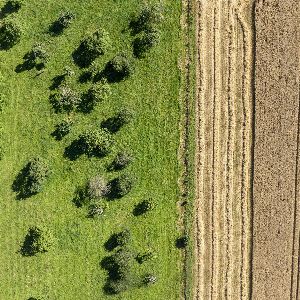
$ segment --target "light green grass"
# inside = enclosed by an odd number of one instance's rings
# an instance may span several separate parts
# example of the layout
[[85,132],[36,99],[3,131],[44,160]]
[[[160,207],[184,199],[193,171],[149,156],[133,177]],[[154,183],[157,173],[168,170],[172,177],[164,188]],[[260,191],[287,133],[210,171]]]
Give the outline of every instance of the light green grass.
[[[179,169],[178,159],[180,107],[179,102],[180,72],[178,67],[182,46],[180,23],[180,1],[166,1],[165,19],[162,28],[162,41],[144,60],[135,60],[135,71],[133,76],[126,81],[112,85],[113,95],[89,115],[78,113],[72,115],[75,124],[71,134],[59,142],[50,135],[56,124],[65,118],[65,114],[54,114],[49,101],[51,78],[61,74],[65,65],[71,66],[77,72],[73,82],[78,90],[85,91],[90,85],[76,82],[82,71],[75,67],[70,56],[84,35],[102,26],[108,31],[113,41],[113,49],[97,61],[103,65],[120,50],[131,54],[131,37],[128,28],[129,16],[138,9],[142,1],[134,0],[97,1],[91,0],[82,1],[62,0],[63,4],[53,0],[27,0],[21,11],[13,16],[23,27],[22,41],[10,50],[0,52],[0,93],[7,103],[0,115],[1,144],[5,151],[4,159],[0,163],[0,232],[0,300],[26,300],[31,296],[46,299],[86,300],[101,299],[143,299],[148,300],[179,299],[182,276],[180,252],[173,246],[179,233],[177,226],[178,214],[176,203],[179,197],[178,183]],[[99,265],[100,260],[109,254],[102,246],[111,234],[128,227],[133,235],[131,249],[137,252],[151,248],[157,252],[157,258],[140,266],[136,264],[134,268],[137,275],[153,272],[158,278],[157,284],[148,288],[133,289],[119,296],[106,296],[102,290],[107,274]],[[86,210],[76,208],[72,202],[76,188],[92,176],[99,174],[109,179],[114,178],[118,173],[108,173],[105,168],[117,151],[125,147],[131,149],[135,157],[134,163],[127,169],[137,177],[136,185],[130,194],[122,199],[110,202],[104,217],[99,220],[86,219]],[[97,128],[101,121],[111,116],[123,106],[131,107],[135,112],[134,121],[115,135],[116,145],[114,152],[106,158],[101,159],[82,157],[73,162],[63,157],[64,150],[78,134],[89,127]],[[19,202],[11,188],[13,181],[20,170],[28,160],[37,155],[45,157],[50,163],[52,174],[42,193]],[[30,225],[44,224],[52,230],[58,241],[57,245],[53,251],[33,257],[22,257],[18,252]],[[51,55],[51,59],[44,73],[38,76],[35,70],[27,71],[17,74],[14,70],[35,42],[44,42]],[[60,36],[52,38],[46,31],[61,10],[70,9],[76,13],[77,18],[73,25]],[[158,204],[155,210],[143,217],[133,217],[132,212],[134,205],[145,197],[152,197]],[[0,1],[1,8],[5,1]]]

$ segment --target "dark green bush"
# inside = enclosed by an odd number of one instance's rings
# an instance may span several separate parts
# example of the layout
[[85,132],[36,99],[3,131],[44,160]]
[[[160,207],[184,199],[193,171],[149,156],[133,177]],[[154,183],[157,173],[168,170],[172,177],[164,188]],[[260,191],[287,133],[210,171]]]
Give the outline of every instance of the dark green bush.
[[116,56],[112,59],[112,60],[108,62],[105,69],[105,73],[107,78],[110,82],[117,82],[127,78],[133,73],[133,67],[132,63],[128,57],[124,54],[120,54]]
[[134,210],[134,215],[136,215],[136,216],[144,214],[154,209],[155,205],[152,199],[148,199],[144,200],[137,205],[136,206]]
[[113,280],[109,279],[106,284],[105,287],[105,289],[106,293],[111,294],[119,294],[124,292],[130,288],[130,282],[127,280]]
[[105,130],[101,129],[96,129],[98,130],[89,130],[82,134],[79,138],[78,142],[82,152],[90,156],[104,156],[108,154],[111,150],[113,144],[113,140],[110,134],[110,133]]
[[142,31],[150,30],[161,22],[163,18],[163,9],[161,5],[145,5],[141,10],[139,14],[135,17],[133,19],[131,22],[130,26],[133,31],[133,33],[138,33]]
[[133,186],[135,179],[131,176],[127,174],[122,174],[121,176],[111,181],[111,190],[110,194],[112,198],[120,198],[124,196],[130,192]]
[[74,13],[70,11],[65,11],[67,12],[62,12],[59,17],[57,21],[57,24],[63,29],[64,29],[70,26],[73,22],[75,18],[75,14]]
[[82,40],[77,50],[73,53],[73,57],[75,61],[79,66],[84,67],[90,65],[95,59],[101,55],[105,54],[110,47],[111,43],[108,33],[103,29],[101,29],[96,31]]
[[49,55],[47,51],[42,44],[38,43],[34,45],[32,49],[24,58],[30,61],[36,65],[41,66],[45,66],[49,59]]
[[135,56],[139,58],[143,58],[149,50],[157,44],[159,43],[160,37],[160,32],[156,29],[151,29],[153,30],[149,31],[143,33],[134,40],[133,45],[133,51]]
[[116,241],[117,246],[124,246],[128,244],[130,242],[131,238],[131,234],[129,230],[127,229],[124,230],[115,235]]
[[80,104],[81,103],[81,99],[77,92],[72,89],[69,86],[65,85],[60,87],[59,86],[58,92],[52,95],[51,96],[51,102],[56,112],[70,112],[76,110]]
[[106,80],[103,80],[93,85],[88,91],[88,99],[94,104],[96,104],[108,99],[108,98],[111,94],[111,91],[110,86]]
[[27,256],[32,256],[38,254],[36,253],[41,253],[48,252],[53,246],[55,241],[51,231],[43,227],[37,227],[35,226],[30,228],[26,236],[23,244],[21,250],[22,255]]
[[109,132],[114,133],[120,130],[121,128],[122,127],[127,124],[132,120],[133,116],[133,112],[130,110],[126,108],[125,108],[121,110],[114,116],[106,120],[101,123],[101,127],[107,129]]
[[155,256],[153,252],[149,250],[147,252],[138,254],[136,258],[137,262],[141,264],[145,262],[154,258]]
[[13,186],[15,191],[17,192],[21,198],[25,197],[25,198],[35,194],[42,191],[44,185],[50,173],[48,165],[46,161],[40,157],[36,157],[28,162],[27,164],[21,171],[14,182]]
[[10,12],[17,12],[22,7],[23,3],[23,1],[19,0],[10,0],[6,2],[5,7],[5,11]]
[[126,152],[119,152],[116,156],[115,158],[108,168],[110,170],[118,171],[123,169],[131,163],[133,159],[132,155]]
[[0,49],[6,50],[12,47],[17,44],[20,40],[21,36],[21,30],[19,26],[9,21],[3,21],[1,22],[0,23]]
[[188,236],[186,235],[184,236],[183,236],[177,239],[176,242],[176,247],[180,249],[183,248],[187,247],[189,240]]
[[60,124],[56,125],[56,128],[53,134],[57,140],[61,140],[62,138],[70,133],[73,123],[73,121],[69,119],[62,121]]

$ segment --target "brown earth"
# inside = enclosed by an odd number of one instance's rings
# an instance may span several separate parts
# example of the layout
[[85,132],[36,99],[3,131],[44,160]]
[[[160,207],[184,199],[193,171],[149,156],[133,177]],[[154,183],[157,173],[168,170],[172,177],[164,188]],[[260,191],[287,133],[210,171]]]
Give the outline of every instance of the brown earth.
[[197,0],[196,4],[197,80],[196,111],[196,172],[195,237],[194,299],[264,299],[293,300],[299,298],[299,264],[300,206],[298,183],[300,179],[298,175],[299,117],[299,0]]
[[264,299],[281,300],[299,298],[299,202],[298,176],[299,168],[298,164],[299,156],[299,33],[299,0],[274,1],[257,1],[255,13],[256,35],[255,92],[255,133],[253,203],[254,214],[253,223],[253,299],[258,300]]

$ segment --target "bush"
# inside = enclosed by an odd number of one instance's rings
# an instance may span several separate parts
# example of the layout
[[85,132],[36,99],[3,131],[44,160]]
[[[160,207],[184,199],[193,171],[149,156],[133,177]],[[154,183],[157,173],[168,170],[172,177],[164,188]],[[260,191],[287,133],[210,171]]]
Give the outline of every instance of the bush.
[[129,230],[127,229],[124,230],[119,233],[115,235],[116,241],[117,246],[124,246],[128,244],[130,242],[131,238],[131,234]]
[[91,178],[87,184],[86,191],[86,195],[89,199],[94,200],[92,199],[96,200],[102,197],[103,197],[109,193],[109,187],[108,183],[103,177],[99,176],[94,176],[96,177]]
[[135,56],[139,58],[141,58],[145,57],[145,54],[154,46],[159,43],[160,37],[160,32],[157,30],[151,29],[153,30],[144,33],[140,36],[135,39],[133,43],[133,51]]
[[120,198],[124,196],[130,192],[132,188],[134,183],[134,179],[133,177],[126,174],[123,174],[119,177],[114,179],[111,183],[111,197],[116,198]]
[[59,87],[58,92],[55,94],[51,96],[51,101],[54,108],[56,112],[70,112],[78,108],[79,104],[80,106],[81,99],[78,94],[78,93],[73,90],[69,87],[69,86],[66,85]]
[[105,209],[104,206],[98,203],[93,203],[95,204],[91,204],[88,209],[88,217],[92,218],[99,217],[102,215],[103,215]]
[[120,54],[116,56],[113,59],[107,63],[105,70],[105,73],[107,77],[110,82],[117,82],[125,79],[129,77],[133,72],[133,67],[131,62],[125,54]]
[[83,153],[84,153],[90,156],[99,156],[99,157],[107,155],[111,150],[113,143],[113,141],[111,136],[108,131],[101,129],[97,129],[99,130],[89,130],[84,133],[80,135],[78,143]]
[[37,227],[35,226],[30,228],[26,236],[22,247],[21,250],[22,255],[27,256],[32,256],[38,254],[36,253],[41,253],[48,252],[53,247],[54,243],[54,238],[51,232],[47,229],[43,227]]
[[82,40],[78,49],[73,53],[73,57],[75,61],[78,65],[82,67],[90,65],[95,59],[101,55],[105,54],[109,48],[111,43],[108,33],[103,29],[101,29],[96,31]]
[[140,12],[131,22],[130,26],[132,29],[134,33],[138,33],[142,31],[149,30],[150,30],[161,22],[163,18],[163,10],[161,5],[147,5],[142,8]]
[[8,12],[17,12],[22,7],[23,3],[23,1],[19,0],[10,0],[6,2],[5,6],[5,10]]
[[74,13],[70,11],[65,11],[67,12],[62,12],[57,21],[57,23],[60,27],[60,28],[64,29],[70,26],[73,22],[75,18],[75,14]]
[[156,283],[157,282],[157,278],[156,276],[152,274],[149,274],[145,276],[143,280],[143,283],[146,285],[151,285]]
[[101,123],[101,127],[107,129],[109,132],[114,133],[115,133],[120,130],[120,128],[127,124],[132,120],[133,116],[133,115],[132,111],[126,108],[125,108],[120,111],[113,117],[110,118],[106,120]]
[[153,252],[149,250],[149,251],[146,252],[142,254],[138,254],[136,258],[137,262],[141,264],[145,262],[154,258],[155,256]]
[[119,294],[124,292],[129,289],[130,285],[130,283],[126,280],[108,280],[105,286],[105,289],[106,293],[111,294]]
[[185,248],[188,244],[189,239],[187,235],[186,235],[182,237],[181,237],[176,240],[176,247],[180,249],[183,248]]
[[37,65],[41,64],[45,64],[47,63],[49,59],[49,55],[47,51],[42,44],[37,43],[37,44],[34,45],[32,49],[29,53],[28,55],[28,59],[32,60]]
[[2,49],[6,50],[12,47],[17,44],[20,40],[21,36],[21,30],[17,24],[7,21],[2,21],[0,24],[0,49]]
[[154,203],[152,200],[153,199],[148,199],[144,200],[137,205],[134,210],[134,215],[141,215],[146,213],[154,209],[155,204]]
[[105,100],[107,100],[111,93],[110,85],[108,84],[106,80],[102,79],[99,83],[97,83],[90,88],[87,93],[83,98],[83,100],[81,106],[83,112],[88,112],[92,111],[97,104]]
[[133,158],[129,153],[125,152],[119,152],[116,156],[115,158],[111,164],[108,168],[109,170],[113,170],[116,171],[124,169],[127,166],[132,162]]
[[60,124],[56,125],[56,128],[54,132],[53,133],[53,137],[54,135],[57,140],[61,140],[64,137],[70,133],[73,123],[73,121],[69,119],[62,121]]
[[20,197],[28,197],[42,191],[44,185],[46,180],[50,174],[48,165],[45,160],[39,157],[36,157],[28,162],[27,164],[20,173],[14,183],[15,191],[17,191]]

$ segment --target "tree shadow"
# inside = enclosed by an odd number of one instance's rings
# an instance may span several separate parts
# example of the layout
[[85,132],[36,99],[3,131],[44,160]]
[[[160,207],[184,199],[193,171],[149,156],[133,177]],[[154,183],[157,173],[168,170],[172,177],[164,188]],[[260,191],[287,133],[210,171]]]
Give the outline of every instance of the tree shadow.
[[53,36],[58,36],[62,34],[64,30],[64,28],[61,23],[57,20],[53,22],[49,27],[49,33]]
[[33,256],[37,253],[36,252],[33,246],[34,240],[34,235],[30,230],[25,237],[23,244],[21,247],[20,252],[22,256]]
[[65,148],[64,157],[68,158],[69,160],[73,161],[77,159],[82,155],[84,154],[84,152],[81,146],[79,139],[72,141],[72,143],[68,146]]
[[84,71],[79,77],[78,79],[79,83],[88,83],[86,82],[91,81],[93,76],[91,72],[89,71]]
[[1,8],[0,13],[0,19],[3,19],[9,15],[18,11],[19,11],[20,7],[15,7],[11,5],[12,4],[8,2]]
[[66,77],[66,74],[62,74],[64,75],[59,75],[55,76],[52,80],[52,84],[51,85],[49,88],[50,90],[54,90],[61,86],[61,85],[64,81]]
[[81,44],[72,54],[73,59],[75,64],[79,67],[81,68],[85,68],[89,66],[92,63],[94,59],[90,57],[89,56],[86,52],[84,48]]
[[140,216],[144,214],[145,214],[144,207],[142,203],[138,203],[137,206],[136,204],[132,212],[134,216]]
[[92,112],[95,106],[95,104],[91,100],[87,93],[86,93],[81,96],[81,101],[77,109],[80,112],[86,114],[88,114]]
[[24,71],[28,71],[34,69],[32,68],[36,68],[36,70],[40,71],[45,68],[45,63],[37,63],[36,64],[35,59],[32,55],[32,51],[28,52],[23,56],[23,63],[20,64],[16,66],[15,71],[16,73],[20,73]]
[[15,179],[12,185],[12,190],[17,193],[16,199],[19,200],[24,200],[34,195],[34,193],[32,193],[28,192],[27,188],[28,182],[28,178],[27,180],[29,169],[29,162],[18,174]]
[[182,236],[184,237],[177,238],[176,242],[175,243],[176,248],[181,249],[185,248],[188,244],[188,237],[186,236]]
[[116,248],[118,247],[117,236],[117,234],[114,234],[105,242],[104,246],[107,251],[112,251]]
[[121,129],[122,125],[119,121],[119,118],[115,117],[111,117],[101,122],[101,128],[106,129],[112,134],[117,132]]

